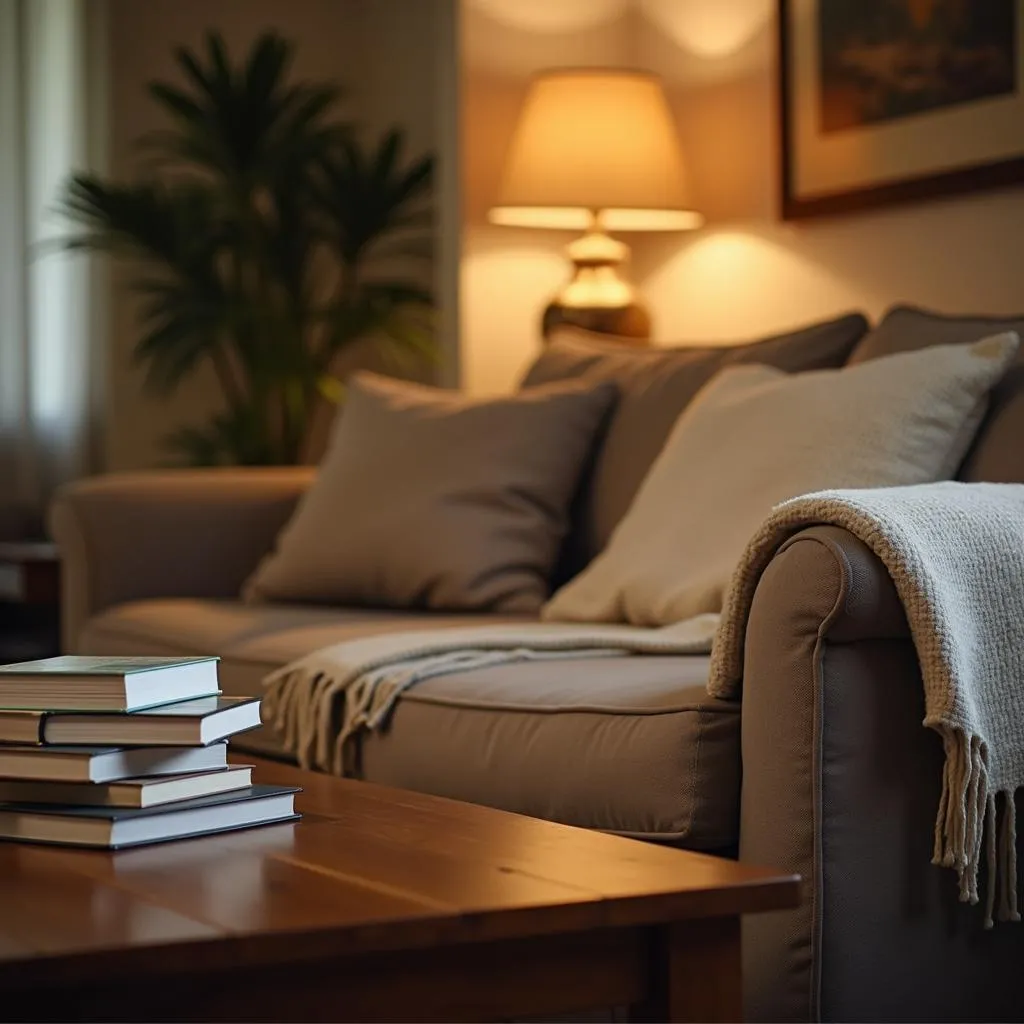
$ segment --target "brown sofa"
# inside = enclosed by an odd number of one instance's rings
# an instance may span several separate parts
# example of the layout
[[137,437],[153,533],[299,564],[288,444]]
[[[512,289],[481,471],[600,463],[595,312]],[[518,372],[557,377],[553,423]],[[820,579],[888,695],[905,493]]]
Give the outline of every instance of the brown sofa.
[[[979,912],[956,904],[952,874],[930,865],[932,825],[939,795],[941,741],[922,727],[923,699],[914,650],[891,582],[875,557],[848,533],[820,526],[791,539],[772,562],[757,591],[747,635],[743,705],[710,699],[704,691],[706,658],[660,657],[507,665],[429,680],[404,695],[387,729],[362,740],[359,769],[367,779],[698,849],[737,853],[744,859],[801,872],[807,883],[802,908],[749,920],[744,933],[748,1014],[763,1020],[1014,1019],[1024,1012],[1014,967],[1024,953],[1024,931],[1010,925],[983,932]],[[226,693],[255,694],[268,671],[317,647],[376,631],[446,626],[494,619],[392,610],[243,604],[236,595],[313,478],[311,469],[163,471],[102,477],[68,486],[53,504],[51,523],[65,563],[64,645],[71,651],[101,654],[219,654]],[[680,410],[704,380],[728,361],[765,361],[792,371],[845,364],[921,345],[972,340],[1004,328],[1024,332],[1022,320],[943,317],[899,306],[871,331],[857,315],[739,348],[639,351],[583,343],[543,354],[526,383],[582,374],[617,381],[622,395],[579,498],[560,573],[569,575],[606,540]],[[969,480],[1024,481],[1024,365],[1021,361],[1002,385],[960,476]],[[255,732],[239,739],[252,750],[275,751],[274,737]]]

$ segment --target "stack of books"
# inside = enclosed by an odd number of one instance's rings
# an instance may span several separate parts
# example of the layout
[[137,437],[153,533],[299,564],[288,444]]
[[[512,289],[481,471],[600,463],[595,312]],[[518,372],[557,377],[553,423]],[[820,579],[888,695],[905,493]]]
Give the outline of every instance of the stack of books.
[[0,839],[115,849],[296,819],[293,789],[252,784],[252,766],[227,763],[228,737],[260,725],[260,699],[221,697],[215,657],[186,659],[61,657],[0,667]]

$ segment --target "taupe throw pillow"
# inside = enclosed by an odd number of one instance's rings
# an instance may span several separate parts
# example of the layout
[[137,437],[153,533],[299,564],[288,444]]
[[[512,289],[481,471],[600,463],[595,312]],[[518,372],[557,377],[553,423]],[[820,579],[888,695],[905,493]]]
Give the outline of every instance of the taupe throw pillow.
[[984,415],[989,390],[1000,380],[1019,348],[1018,335],[1007,332],[970,345],[951,345],[881,358],[852,367],[789,375],[763,365],[728,368],[709,382],[682,415],[606,549],[544,607],[544,618],[555,620],[628,622],[639,626],[660,626],[721,609],[725,590],[748,541],[778,502],[824,489],[913,485],[951,478]]
[[578,571],[605,547],[682,411],[706,383],[724,367],[756,363],[793,373],[841,366],[869,326],[861,314],[852,314],[775,336],[735,345],[636,348],[603,340],[601,336],[571,328],[560,328],[528,371],[522,385],[529,387],[567,378],[614,382],[621,392],[588,478],[583,482],[570,541],[571,549],[565,553],[563,580]]
[[337,421],[317,479],[278,539],[276,550],[263,561],[243,590],[246,598],[462,610],[536,613],[547,594],[547,581],[567,527],[567,509],[597,429],[616,396],[615,387],[577,382],[534,388],[506,398],[480,401],[451,392],[364,373],[352,377],[347,403]]

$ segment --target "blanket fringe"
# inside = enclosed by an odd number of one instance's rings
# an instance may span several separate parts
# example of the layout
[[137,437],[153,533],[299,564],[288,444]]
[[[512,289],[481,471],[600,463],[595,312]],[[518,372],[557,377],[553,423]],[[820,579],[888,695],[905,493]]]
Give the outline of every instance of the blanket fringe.
[[984,923],[990,929],[995,921],[1021,921],[1017,882],[1017,870],[1015,794],[1013,790],[989,791],[988,749],[981,737],[967,735],[960,731],[942,730],[945,753],[941,794],[935,826],[933,864],[956,869],[959,880],[959,899],[977,905],[981,852],[985,846],[987,883]]
[[[344,681],[333,680],[321,672],[304,669],[297,669],[276,674],[266,681],[262,707],[264,722],[277,732],[285,748],[295,755],[301,767],[332,770],[332,741],[335,694],[342,689]],[[346,712],[351,710],[351,702],[345,701]]]

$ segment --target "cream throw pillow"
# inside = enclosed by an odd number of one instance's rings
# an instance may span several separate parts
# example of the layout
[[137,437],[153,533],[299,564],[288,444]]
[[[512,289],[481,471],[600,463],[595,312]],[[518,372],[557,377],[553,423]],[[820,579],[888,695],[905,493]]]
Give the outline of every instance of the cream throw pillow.
[[965,454],[985,412],[988,390],[1003,376],[1019,345],[1018,335],[1007,332],[970,345],[948,345],[882,358],[853,367],[789,375],[765,366],[744,366],[724,370],[709,382],[684,411],[605,550],[584,571],[557,592],[543,610],[544,619],[660,626],[721,609],[724,591],[749,539],[778,502],[821,489],[910,485],[951,478]]
[[362,372],[351,379],[347,404],[337,418],[317,479],[278,538],[275,552],[265,558],[243,590],[245,598],[456,610],[537,613],[548,594],[548,579],[568,525],[568,509],[597,430],[617,395],[614,385],[571,382],[534,388],[506,398],[484,400]]

